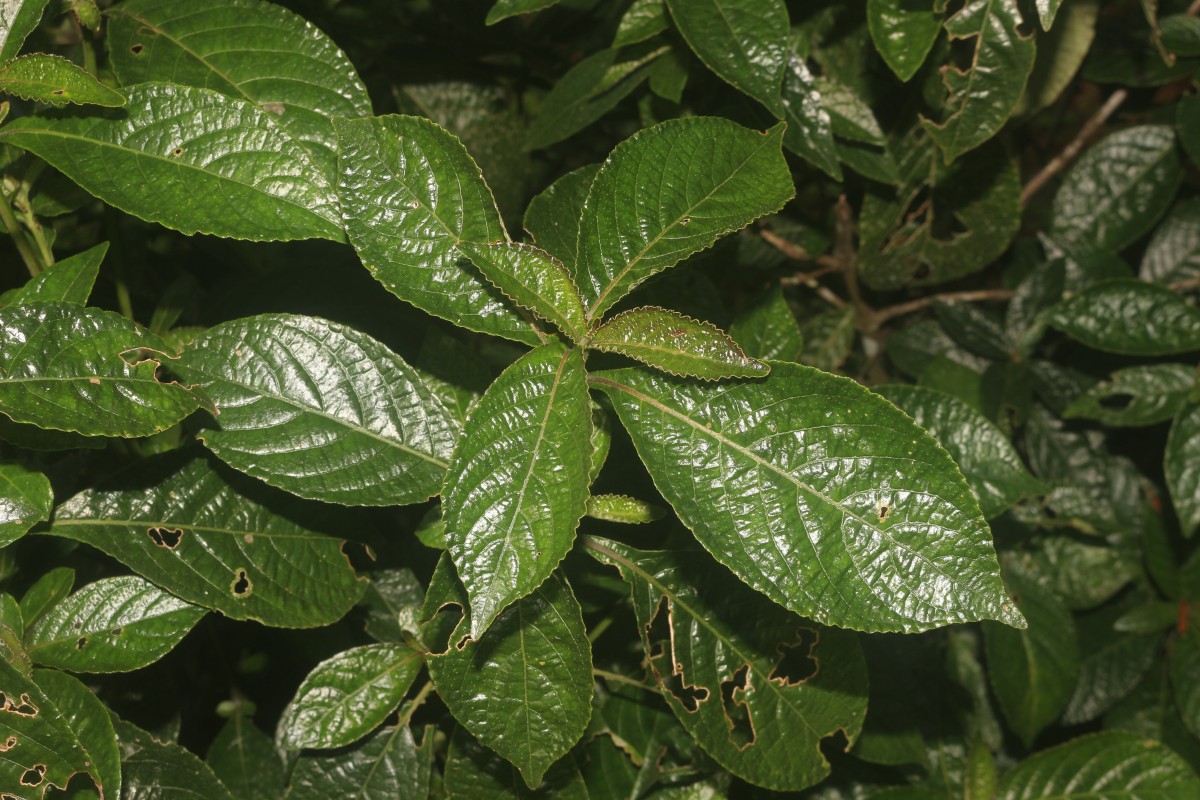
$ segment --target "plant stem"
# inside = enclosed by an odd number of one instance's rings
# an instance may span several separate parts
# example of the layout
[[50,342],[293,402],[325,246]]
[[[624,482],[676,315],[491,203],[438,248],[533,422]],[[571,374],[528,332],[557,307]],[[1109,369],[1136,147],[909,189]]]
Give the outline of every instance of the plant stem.
[[759,231],[761,237],[791,260],[816,263],[821,268],[809,273],[797,273],[780,279],[781,286],[790,286],[803,285],[815,291],[820,298],[839,309],[845,306],[846,302],[826,287],[818,283],[816,277],[840,270],[840,264],[833,256],[825,255],[813,258],[802,248],[788,241],[774,232],[764,228]]
[[1113,93],[1101,107],[1083,126],[1072,141],[1023,187],[1020,200],[1022,205],[1026,205],[1031,198],[1074,160],[1098,131],[1125,101],[1129,95],[1127,89],[1119,89]]
[[998,290],[981,290],[945,293],[937,295],[928,296],[904,303],[881,309],[875,313],[874,321],[878,325],[896,317],[904,315],[926,308],[936,301],[958,302],[974,302],[1007,300],[1013,296],[1014,291],[997,289]]
[[52,248],[46,238],[43,227],[34,213],[29,195],[33,185],[46,167],[46,162],[39,160],[34,160],[25,172],[17,192],[14,198],[14,206],[21,214],[21,221],[25,226],[32,237],[39,250],[43,268],[49,268],[55,263],[55,259]]
[[427,681],[400,714],[400,725],[407,726],[415,712],[422,706],[434,689],[431,679]]
[[594,667],[593,674],[608,681],[622,683],[640,688],[648,692],[657,693],[658,689],[643,682],[623,675]]
[[0,190],[0,218],[12,239],[31,276],[35,277],[43,271],[42,263],[38,255],[30,245],[23,230],[17,220],[7,198],[3,196],[2,190]]
[[613,622],[613,616],[608,616],[601,620],[588,634],[589,643],[593,643],[610,627]]

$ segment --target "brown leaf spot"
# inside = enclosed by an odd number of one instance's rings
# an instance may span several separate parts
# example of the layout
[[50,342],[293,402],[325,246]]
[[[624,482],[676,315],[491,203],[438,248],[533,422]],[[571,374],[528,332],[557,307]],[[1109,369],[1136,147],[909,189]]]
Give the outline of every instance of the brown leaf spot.
[[35,787],[41,784],[45,777],[47,769],[46,765],[42,764],[35,764],[24,772],[20,779],[21,786]]
[[137,56],[141,54],[144,50],[144,45],[140,43],[136,43],[130,47],[130,51],[133,55]]
[[89,383],[94,385],[98,385],[102,382],[99,377],[92,376],[87,379]]
[[76,642],[76,650],[82,650],[87,646],[88,641],[87,637],[80,637]]
[[176,549],[182,541],[184,531],[180,528],[153,527],[148,530],[148,534],[152,540],[157,546],[172,550]]
[[747,697],[754,691],[749,682],[750,664],[744,664],[730,678],[721,683],[722,706],[729,728],[729,740],[740,750],[744,750],[755,743],[756,737],[752,716]]
[[58,89],[52,90],[51,94],[55,96],[64,96],[66,93],[65,89]]
[[109,634],[114,637],[120,637],[123,633],[123,627],[117,627],[110,630]]
[[15,702],[8,696],[0,692],[0,711],[11,713],[31,718],[37,717],[39,713],[39,708],[32,703],[32,699],[29,694],[25,693],[21,694],[19,700]]
[[0,753],[7,752],[17,746],[19,742],[16,736],[10,736],[2,743],[0,743]]
[[261,105],[264,111],[280,116],[285,113],[286,109],[283,103],[277,102],[266,102]]
[[172,152],[173,157],[178,157],[182,155],[185,149],[177,146]]
[[892,509],[888,504],[880,503],[878,507],[878,518],[881,522],[887,519]]

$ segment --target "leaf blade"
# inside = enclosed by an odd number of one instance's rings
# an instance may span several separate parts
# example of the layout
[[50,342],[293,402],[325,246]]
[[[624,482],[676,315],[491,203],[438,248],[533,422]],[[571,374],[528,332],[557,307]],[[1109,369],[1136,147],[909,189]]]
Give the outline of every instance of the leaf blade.
[[698,377],[705,380],[762,377],[769,373],[769,367],[761,361],[748,357],[731,337],[714,325],[665,309],[654,307],[643,307],[623,312],[610,319],[592,335],[591,345],[594,349],[622,354],[674,375]]

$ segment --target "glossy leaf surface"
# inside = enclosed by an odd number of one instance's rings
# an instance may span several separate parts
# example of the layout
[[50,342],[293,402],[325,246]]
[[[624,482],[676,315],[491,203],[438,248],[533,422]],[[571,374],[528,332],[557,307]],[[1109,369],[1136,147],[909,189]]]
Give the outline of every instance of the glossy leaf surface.
[[240,800],[277,800],[282,796],[285,784],[283,765],[271,739],[254,725],[240,707],[227,721],[210,745],[206,755],[206,762],[224,785]]
[[160,741],[149,733],[123,720],[116,720],[114,726],[121,748],[125,797],[153,800],[192,800],[197,797],[206,800],[235,800],[218,779],[209,766],[188,750],[173,742]]
[[589,498],[587,506],[587,517],[624,524],[645,524],[664,517],[665,511],[644,501],[622,495],[605,494],[603,495],[593,495]]
[[548,253],[533,246],[508,242],[499,242],[490,244],[463,243],[461,249],[490,282],[515,304],[533,312],[539,317],[553,323],[576,343],[584,336],[587,326],[582,300],[569,272],[561,262]]
[[775,362],[770,377],[756,382],[722,384],[715,388],[638,369],[599,373],[590,380],[611,399],[660,492],[710,552],[748,584],[793,611],[824,623],[865,630],[924,630],[960,620],[997,619],[1018,626],[1023,622],[1004,592],[986,522],[966,482],[946,451],[899,410],[854,382],[797,365]]
[[1044,319],[1049,324],[1090,347],[1107,352],[1145,356],[1168,355],[1200,350],[1200,311],[1178,294],[1164,287],[1139,281],[1104,281],[1092,286],[1045,312]]
[[48,520],[52,512],[54,499],[50,481],[41,473],[27,468],[17,463],[0,462],[0,547],[4,547],[22,536],[35,525]]
[[449,797],[455,800],[473,800],[478,797],[493,800],[589,800],[589,792],[577,766],[569,759],[562,760],[551,768],[536,791],[526,786],[516,768],[484,747],[460,728],[452,737],[444,774],[444,785]]
[[711,381],[726,378],[763,377],[770,371],[766,364],[748,356],[728,334],[711,324],[665,309],[654,307],[643,307],[624,312],[612,318],[594,333],[590,346],[594,349],[622,354],[674,375],[691,376]]
[[122,765],[111,713],[91,688],[72,676],[56,670],[35,669],[32,674],[34,681],[54,706],[59,709],[90,761],[91,775],[104,798],[117,798],[121,796],[122,784]]
[[1140,276],[1143,280],[1163,284],[1169,284],[1179,281],[1195,280],[1200,274],[1200,198],[1179,202],[1153,234],[1141,262]]
[[1197,386],[1197,372],[1193,366],[1181,364],[1156,364],[1117,370],[1106,380],[1098,383],[1075,400],[1064,412],[1064,417],[1091,419],[1111,427],[1126,427],[1150,425],[1170,419],[1183,409]]
[[53,301],[86,305],[109,245],[105,242],[75,255],[59,261],[50,268],[30,280],[23,286],[0,295],[0,307],[30,304],[43,301]]
[[877,50],[894,73],[903,81],[909,81],[922,66],[941,30],[941,20],[930,5],[911,4],[898,0],[867,0],[867,19],[872,40]]
[[308,753],[300,755],[291,776],[286,800],[325,800],[346,794],[364,800],[393,800],[397,798],[423,798],[428,795],[433,748],[428,741],[418,748],[408,727],[404,725],[382,729],[352,749],[329,753]]
[[768,290],[750,300],[734,319],[730,327],[730,335],[748,354],[761,359],[789,361],[799,361],[804,350],[805,340],[799,324],[780,288],[776,287]]
[[513,16],[537,12],[557,4],[560,0],[496,0],[486,18],[486,24],[491,25]]
[[84,104],[108,107],[118,107],[125,104],[125,97],[120,93],[106,86],[80,67],[62,57],[40,53],[22,56],[0,67],[0,94],[8,94],[58,107],[70,104]]
[[537,246],[559,260],[574,274],[575,269],[579,231],[579,224],[591,185],[600,165],[588,165],[572,171],[562,176],[530,201],[524,216],[523,225]]
[[17,56],[26,38],[38,26],[49,0],[8,0],[0,5],[0,63],[4,63]]
[[1180,413],[1173,422],[1167,444],[1164,462],[1166,481],[1174,508],[1185,536],[1192,536],[1200,526],[1200,406],[1195,404]]
[[808,160],[835,180],[841,180],[843,175],[839,162],[832,121],[822,102],[822,97],[814,77],[803,59],[794,53],[789,55],[782,88],[782,99],[785,119],[789,125],[784,135],[784,147]]

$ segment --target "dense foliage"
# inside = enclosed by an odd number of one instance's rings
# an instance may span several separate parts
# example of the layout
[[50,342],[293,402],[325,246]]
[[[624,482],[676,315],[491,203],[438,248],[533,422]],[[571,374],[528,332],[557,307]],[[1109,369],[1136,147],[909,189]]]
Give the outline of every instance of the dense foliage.
[[702,800],[721,798],[1200,798],[1200,398],[1200,17],[1200,2],[1157,0],[0,0],[0,174],[0,469],[0,798],[152,799],[511,798]]

